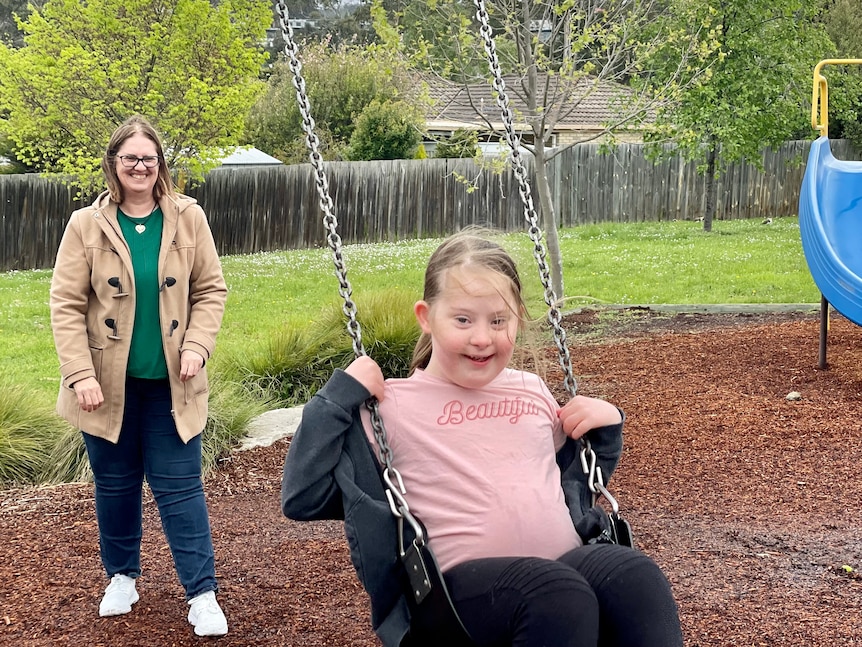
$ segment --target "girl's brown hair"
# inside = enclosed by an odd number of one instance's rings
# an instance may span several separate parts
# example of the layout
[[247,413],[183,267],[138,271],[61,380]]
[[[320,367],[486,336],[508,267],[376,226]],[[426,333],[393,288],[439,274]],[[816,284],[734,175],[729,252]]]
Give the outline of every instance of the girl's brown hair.
[[[446,239],[431,255],[425,273],[423,300],[432,306],[443,290],[446,273],[454,268],[465,266],[484,268],[499,275],[508,281],[520,312],[515,313],[521,318],[526,311],[521,290],[521,283],[515,262],[501,246],[487,237],[481,230],[469,229],[455,234]],[[427,367],[432,351],[430,334],[422,333],[414,349],[409,371],[410,375],[418,368],[423,369]]]
[[157,202],[164,196],[172,197],[175,193],[173,182],[165,158],[161,139],[158,133],[148,120],[138,114],[128,119],[115,130],[108,143],[101,165],[111,200],[120,205],[124,200],[124,193],[116,169],[116,155],[123,143],[133,135],[141,134],[154,142],[159,160],[159,168],[157,181],[153,189],[153,197]]

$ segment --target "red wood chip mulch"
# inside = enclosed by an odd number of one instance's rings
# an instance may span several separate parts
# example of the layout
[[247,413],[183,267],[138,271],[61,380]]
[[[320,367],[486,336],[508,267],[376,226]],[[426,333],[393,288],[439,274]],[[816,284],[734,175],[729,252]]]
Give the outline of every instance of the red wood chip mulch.
[[[829,335],[829,371],[817,370],[818,324],[816,313],[758,315],[662,315],[638,311],[605,323],[593,312],[566,318],[581,393],[609,398],[628,413],[623,459],[610,485],[632,525],[640,548],[657,560],[669,576],[678,602],[688,647],[862,645],[862,487],[857,466],[862,455],[862,329],[834,314]],[[339,522],[297,524],[282,518],[278,505],[281,468],[288,441],[228,456],[207,483],[222,603],[231,627],[219,646],[367,647],[379,644],[369,627],[367,598],[353,574]],[[127,616],[99,619],[96,608],[106,582],[101,571],[91,484],[0,491],[0,644],[22,646],[180,646],[201,644],[186,621],[187,611],[153,501],[145,501],[143,575],[139,582],[140,601]],[[555,350],[547,353],[550,384],[555,380]]]

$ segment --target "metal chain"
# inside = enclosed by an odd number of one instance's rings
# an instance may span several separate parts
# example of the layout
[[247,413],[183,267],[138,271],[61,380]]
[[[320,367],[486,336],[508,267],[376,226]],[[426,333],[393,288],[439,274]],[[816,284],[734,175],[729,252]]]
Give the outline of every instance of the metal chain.
[[559,352],[559,361],[564,374],[564,387],[573,397],[577,393],[577,384],[572,371],[570,354],[566,341],[566,334],[561,322],[561,313],[558,307],[558,299],[551,284],[550,273],[546,258],[546,253],[542,238],[542,232],[538,225],[538,216],[534,206],[526,169],[521,155],[519,138],[515,132],[509,100],[500,66],[484,0],[474,0],[480,25],[480,30],[493,79],[493,87],[497,94],[496,100],[500,109],[508,144],[511,150],[512,167],[519,185],[519,191],[524,208],[524,214],[528,224],[528,232],[534,244],[533,254],[537,262],[540,277],[544,290],[544,299],[548,307],[548,320],[553,330],[555,342]]
[[324,214],[323,223],[327,230],[327,242],[333,254],[333,259],[339,284],[339,293],[344,301],[343,310],[348,319],[347,329],[353,341],[353,350],[357,357],[365,354],[361,338],[361,329],[356,317],[356,306],[352,299],[352,288],[346,276],[346,268],[343,260],[340,236],[337,231],[338,223],[333,211],[333,203],[329,194],[329,186],[319,149],[320,141],[314,130],[315,122],[311,115],[311,109],[302,72],[302,65],[298,57],[298,50],[289,21],[287,5],[283,0],[276,2],[279,23],[285,44],[284,49],[293,78],[293,82],[302,119],[301,127],[306,136],[306,145],[309,151],[310,162],[315,172],[316,186],[319,197],[319,206]]
[[[573,373],[570,354],[566,340],[566,334],[561,322],[561,313],[557,306],[558,300],[551,284],[549,268],[546,261],[546,254],[526,172],[520,149],[520,140],[515,132],[510,104],[499,62],[488,14],[484,0],[473,0],[490,71],[493,76],[493,87],[497,94],[496,100],[501,112],[507,141],[511,151],[512,166],[519,185],[519,190],[530,237],[534,244],[534,256],[537,261],[540,278],[544,289],[544,298],[548,308],[548,320],[552,327],[559,354],[559,361],[564,373],[564,386],[573,397],[578,388]],[[618,508],[617,502],[606,489],[601,471],[597,464],[597,458],[588,439],[581,436],[581,463],[595,502],[599,495],[605,496],[616,512]]]
[[[298,49],[289,20],[288,9],[284,0],[277,0],[276,5],[279,25],[284,41],[284,53],[293,76],[293,82],[302,119],[302,129],[305,134],[310,161],[315,173],[320,208],[324,214],[323,222],[327,231],[326,240],[331,251],[336,274],[339,284],[339,293],[344,301],[342,309],[348,320],[346,326],[352,341],[355,358],[366,355],[361,336],[361,327],[357,319],[357,309],[352,297],[352,288],[347,278],[347,272],[342,253],[342,240],[338,232],[338,223],[333,211],[333,204],[329,191],[329,185],[319,148],[319,139],[315,132],[315,123],[311,115],[311,108],[302,71],[302,65],[298,57]],[[386,493],[392,513],[398,520],[399,548],[404,554],[403,539],[403,521],[407,521],[414,530],[416,544],[420,546],[425,543],[425,535],[421,525],[411,512],[404,496],[406,492],[401,475],[392,463],[393,456],[376,398],[370,398],[366,403],[369,411],[374,436],[379,449],[380,460],[384,467],[384,480],[387,485]]]
[[[321,155],[304,78],[285,0],[277,0],[276,5],[279,24],[285,45],[284,50],[291,70],[311,164],[314,170],[320,208],[323,212],[327,243],[332,253],[340,294],[344,302],[342,309],[348,320],[347,329],[352,341],[355,358],[365,355],[357,311],[342,254],[342,241],[340,236]],[[550,279],[550,272],[525,167],[519,149],[519,140],[514,130],[509,102],[498,60],[484,0],[474,0],[490,68],[494,78],[494,87],[506,130],[506,137],[512,152],[512,161],[528,223],[528,232],[534,244],[534,253],[543,287],[545,303],[549,306],[548,320],[552,326],[564,376],[564,386],[573,397],[577,391],[564,329],[561,324],[561,315]],[[405,491],[401,475],[392,464],[392,453],[376,400],[372,398],[368,402],[372,427],[384,468],[384,479],[388,485],[387,494],[392,512],[401,521],[405,518],[415,530],[417,543],[425,542],[421,526],[413,516],[404,497]],[[596,466],[596,457],[587,439],[583,438],[581,460],[585,470],[589,475],[588,481],[594,496],[607,491],[604,487],[601,471]],[[403,527],[399,523],[399,535]]]

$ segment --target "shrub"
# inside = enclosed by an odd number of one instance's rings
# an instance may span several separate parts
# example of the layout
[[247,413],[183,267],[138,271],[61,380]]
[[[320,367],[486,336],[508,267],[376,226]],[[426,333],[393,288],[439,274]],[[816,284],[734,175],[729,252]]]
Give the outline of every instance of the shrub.
[[462,129],[458,129],[449,138],[439,141],[435,147],[434,154],[435,158],[473,158],[477,157],[479,153],[478,144],[478,135],[476,131],[470,131]]
[[[311,326],[301,329],[286,326],[266,344],[243,355],[230,358],[231,372],[247,389],[286,407],[304,404],[323,386],[336,368],[345,368],[354,358],[353,341],[346,329],[346,320],[340,305],[333,305],[326,308]],[[412,311],[413,297],[406,292],[387,291],[365,295],[357,306],[363,345],[367,354],[376,360],[387,377],[400,377],[406,375],[411,355],[419,333]]]
[[[328,41],[317,43],[306,43],[302,55],[302,70],[306,83],[306,92],[312,109],[316,133],[321,141],[321,149],[327,159],[333,159],[347,147],[361,113],[373,100],[384,101],[415,94],[411,89],[413,82],[404,62],[384,49],[341,44],[334,46]],[[305,138],[292,73],[286,61],[275,64],[274,73],[268,82],[267,88],[250,111],[246,122],[246,136],[249,143],[287,163],[308,162],[308,153],[304,147]]]
[[0,383],[0,484],[8,486],[41,482],[48,460],[49,452],[55,445],[58,439],[70,429],[64,421],[53,413],[49,407],[40,399],[34,399],[22,386]]
[[408,159],[412,157],[415,149],[421,142],[422,121],[415,109],[403,101],[383,101],[373,100],[362,112],[356,121],[356,125],[350,140],[350,144],[345,153],[347,159],[354,161]]

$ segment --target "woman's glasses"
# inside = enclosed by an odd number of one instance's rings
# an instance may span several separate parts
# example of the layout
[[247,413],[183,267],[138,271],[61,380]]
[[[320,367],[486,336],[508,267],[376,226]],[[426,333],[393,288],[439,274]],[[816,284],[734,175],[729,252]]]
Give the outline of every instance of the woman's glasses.
[[154,168],[159,164],[160,158],[159,156],[151,156],[139,157],[132,155],[121,155],[119,158],[123,166],[130,168],[137,166],[139,162],[143,164],[145,168]]

